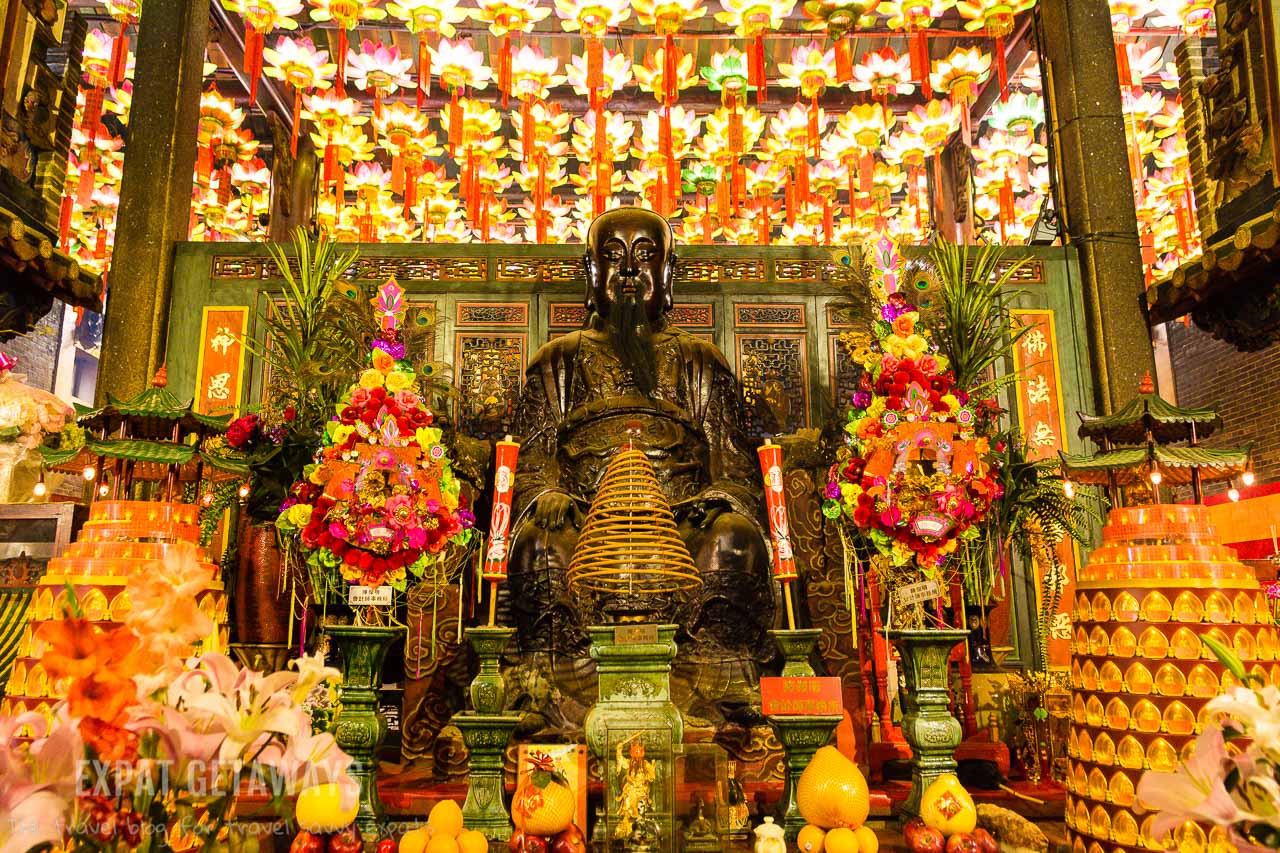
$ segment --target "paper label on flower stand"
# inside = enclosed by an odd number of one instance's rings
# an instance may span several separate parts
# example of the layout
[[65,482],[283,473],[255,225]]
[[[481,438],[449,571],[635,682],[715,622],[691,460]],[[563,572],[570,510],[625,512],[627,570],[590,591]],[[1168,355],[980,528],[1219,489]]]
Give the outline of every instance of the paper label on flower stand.
[[901,606],[907,606],[939,598],[942,594],[941,588],[936,580],[928,580],[902,587],[894,593]]
[[394,591],[391,586],[382,586],[374,587],[356,585],[349,587],[348,604],[353,607],[368,606],[392,606]]
[[761,711],[766,716],[782,715],[801,716],[838,716],[842,714],[842,694],[840,677],[762,677],[760,681],[761,693]]

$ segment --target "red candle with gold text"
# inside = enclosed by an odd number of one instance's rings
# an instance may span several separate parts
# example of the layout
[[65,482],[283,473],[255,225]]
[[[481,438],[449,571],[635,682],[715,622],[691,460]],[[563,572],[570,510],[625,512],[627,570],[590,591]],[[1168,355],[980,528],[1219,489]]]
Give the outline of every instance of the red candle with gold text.
[[492,582],[502,581],[507,575],[508,557],[508,541],[511,524],[513,488],[520,445],[508,437],[496,444],[496,453],[493,503],[489,539],[483,569],[483,578]]
[[775,579],[785,583],[797,579],[797,571],[789,537],[789,528],[782,468],[782,446],[767,441],[758,450],[763,478],[769,529],[773,546]]

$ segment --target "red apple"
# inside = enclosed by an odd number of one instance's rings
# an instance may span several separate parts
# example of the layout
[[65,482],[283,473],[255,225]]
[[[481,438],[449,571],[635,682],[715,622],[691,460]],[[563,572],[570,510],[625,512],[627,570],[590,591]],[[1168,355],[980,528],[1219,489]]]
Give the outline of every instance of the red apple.
[[550,846],[550,853],[587,853],[587,847],[585,835],[576,825],[572,825],[554,837]]
[[939,830],[927,826],[917,831],[914,840],[910,845],[913,853],[943,853],[946,845],[946,840]]
[[981,853],[981,847],[979,843],[973,835],[968,833],[956,833],[949,838],[946,844],[945,853]]
[[324,839],[319,835],[304,830],[300,830],[293,840],[290,846],[290,853],[323,853],[325,846]]
[[347,827],[338,833],[330,837],[328,847],[329,853],[362,853],[363,845],[359,831],[354,824]]
[[981,849],[982,853],[998,853],[999,849],[999,844],[992,834],[987,830],[983,828],[977,828],[971,833],[978,842]]
[[376,853],[397,853],[398,845],[394,839],[390,838],[384,838],[378,842],[376,849]]
[[523,846],[520,853],[549,853],[549,849],[547,841],[543,837],[532,835],[525,835],[523,841]]
[[919,831],[927,827],[922,818],[918,817],[914,817],[906,823],[903,829],[904,838],[909,846],[913,844],[914,838],[918,835]]

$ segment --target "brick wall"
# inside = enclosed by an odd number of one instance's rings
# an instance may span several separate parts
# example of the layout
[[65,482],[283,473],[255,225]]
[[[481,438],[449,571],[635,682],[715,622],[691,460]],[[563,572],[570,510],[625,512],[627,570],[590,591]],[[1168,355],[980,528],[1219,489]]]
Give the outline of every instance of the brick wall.
[[[1178,404],[1185,407],[1214,406],[1223,420],[1223,428],[1204,443],[1207,447],[1236,447],[1252,443],[1257,482],[1280,481],[1280,343],[1254,353],[1241,352],[1195,327],[1174,322],[1168,324],[1170,354],[1173,366]],[[1225,490],[1226,484],[1206,487],[1207,494]]]
[[64,307],[63,303],[55,301],[52,310],[37,322],[35,331],[0,344],[0,350],[19,360],[15,373],[25,374],[27,385],[53,391]]

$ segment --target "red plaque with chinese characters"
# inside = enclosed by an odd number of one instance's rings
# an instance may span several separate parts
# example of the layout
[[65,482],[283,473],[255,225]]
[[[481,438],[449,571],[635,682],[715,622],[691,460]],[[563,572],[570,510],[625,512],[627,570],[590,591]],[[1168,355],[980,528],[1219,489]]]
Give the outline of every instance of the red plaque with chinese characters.
[[249,309],[246,305],[230,307],[206,307],[203,313],[197,373],[196,395],[193,407],[195,411],[208,414],[219,414],[237,410],[241,399],[245,350],[243,340],[246,329]]
[[841,683],[838,677],[764,677],[760,679],[762,713],[767,716],[838,716],[843,713]]

